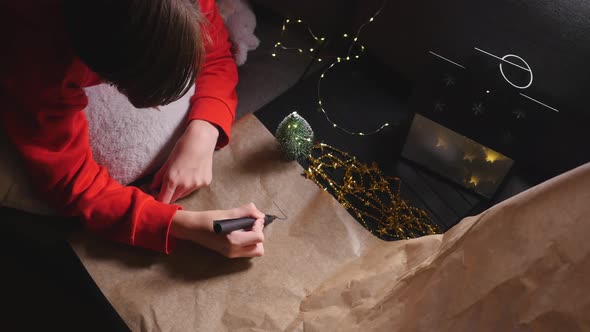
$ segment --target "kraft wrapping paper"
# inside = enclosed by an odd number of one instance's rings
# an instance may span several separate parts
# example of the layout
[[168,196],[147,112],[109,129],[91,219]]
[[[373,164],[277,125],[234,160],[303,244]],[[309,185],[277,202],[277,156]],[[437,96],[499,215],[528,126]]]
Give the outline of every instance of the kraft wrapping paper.
[[253,116],[247,116],[235,124],[231,145],[214,155],[214,183],[181,201],[185,209],[198,210],[231,208],[252,201],[265,213],[276,213],[273,200],[288,214],[288,221],[278,220],[265,228],[265,257],[250,259],[227,259],[191,243],[179,242],[174,252],[168,256],[108,242],[88,234],[78,234],[71,239],[72,246],[99,287],[131,329],[135,331],[551,331],[590,331],[590,239],[590,165],[583,166],[502,203],[477,216],[466,218],[445,234],[404,241],[384,242],[372,236],[330,195],[302,176],[303,170],[296,162],[283,162],[273,135]]

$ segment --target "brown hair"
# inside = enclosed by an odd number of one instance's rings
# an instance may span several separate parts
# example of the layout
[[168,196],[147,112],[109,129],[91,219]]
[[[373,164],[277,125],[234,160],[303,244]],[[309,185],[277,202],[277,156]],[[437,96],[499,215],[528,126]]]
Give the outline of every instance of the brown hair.
[[151,107],[168,104],[182,97],[192,85],[202,65],[205,56],[203,35],[201,29],[203,19],[195,0],[64,0],[66,27],[70,34],[74,51],[85,64],[105,81],[114,85],[129,98],[130,102],[136,107]]

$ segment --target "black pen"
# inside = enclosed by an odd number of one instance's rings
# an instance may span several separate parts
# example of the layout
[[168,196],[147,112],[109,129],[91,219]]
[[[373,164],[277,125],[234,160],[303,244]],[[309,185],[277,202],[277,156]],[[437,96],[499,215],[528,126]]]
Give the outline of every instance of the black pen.
[[[241,229],[247,229],[251,228],[254,224],[257,219],[249,217],[240,218],[219,220],[214,221],[213,228],[215,233],[222,234],[230,233],[230,232]],[[264,226],[268,225],[279,217],[272,215],[265,215],[264,222]]]
[[[220,234],[224,234],[241,229],[250,229],[254,224],[257,218],[247,217],[241,218],[227,219],[221,220],[217,220],[213,222],[213,228],[215,233]],[[287,218],[286,214],[275,204],[275,206],[283,213],[284,217],[280,217],[273,215],[266,214],[264,218],[264,226],[266,226],[273,222],[275,219],[283,220]]]

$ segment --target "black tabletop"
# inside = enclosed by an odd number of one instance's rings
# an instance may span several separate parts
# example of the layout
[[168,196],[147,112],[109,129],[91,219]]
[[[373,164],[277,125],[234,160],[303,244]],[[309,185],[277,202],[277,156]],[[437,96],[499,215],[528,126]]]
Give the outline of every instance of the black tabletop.
[[[413,88],[410,82],[369,55],[354,61],[340,63],[330,69],[321,80],[321,96],[318,96],[318,81],[325,70],[321,69],[302,80],[290,90],[254,114],[273,133],[282,119],[295,110],[308,121],[314,130],[317,141],[328,144],[352,154],[365,163],[376,162],[385,174],[400,177],[402,181],[402,196],[410,201],[412,205],[424,209],[443,230],[450,228],[464,217],[485,208],[489,201],[426,170],[400,157],[413,113],[408,105]],[[349,134],[333,126],[319,107],[320,97],[322,105],[332,122],[351,131],[360,132],[369,132],[387,122],[390,126],[374,135],[359,136]],[[303,167],[308,165],[302,160]]]

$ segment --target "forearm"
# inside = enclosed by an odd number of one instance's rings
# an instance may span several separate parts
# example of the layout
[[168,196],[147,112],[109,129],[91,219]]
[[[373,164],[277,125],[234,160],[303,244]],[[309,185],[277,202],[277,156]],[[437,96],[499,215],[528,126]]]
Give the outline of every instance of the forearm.
[[177,211],[172,220],[170,227],[170,235],[183,240],[190,240],[189,234],[191,233],[191,230],[196,228],[205,231],[209,230],[211,231],[213,230],[212,225],[208,228],[206,224],[201,221],[198,217],[199,212],[181,210]]
[[185,135],[191,139],[198,140],[203,140],[217,142],[220,133],[218,128],[214,125],[207,121],[201,120],[191,120],[188,124],[185,130]]

